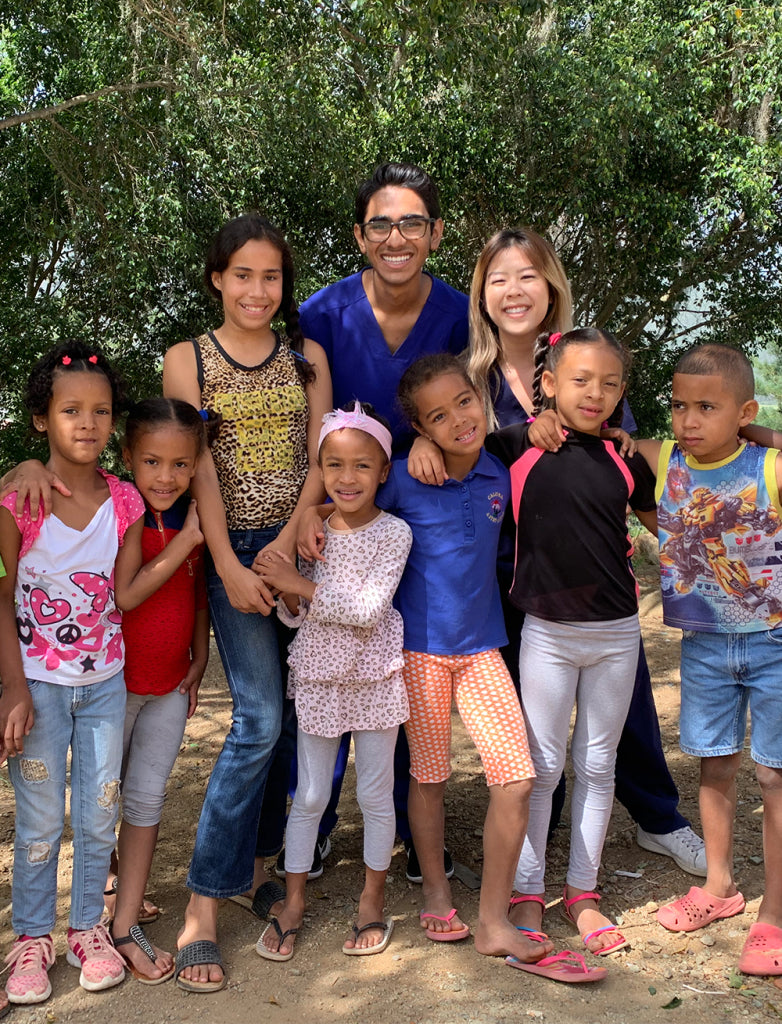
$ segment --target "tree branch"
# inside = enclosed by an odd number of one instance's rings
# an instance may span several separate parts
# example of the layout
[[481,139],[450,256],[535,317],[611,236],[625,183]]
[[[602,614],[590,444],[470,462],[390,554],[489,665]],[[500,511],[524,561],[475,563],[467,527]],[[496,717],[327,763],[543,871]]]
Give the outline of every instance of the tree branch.
[[0,119],[0,130],[8,128],[39,119],[51,119],[60,113],[73,107],[104,98],[108,96],[124,93],[134,92],[138,90],[156,88],[169,88],[173,83],[167,79],[158,81],[122,84],[108,87],[91,93],[81,94],[53,106],[32,110],[6,118]]

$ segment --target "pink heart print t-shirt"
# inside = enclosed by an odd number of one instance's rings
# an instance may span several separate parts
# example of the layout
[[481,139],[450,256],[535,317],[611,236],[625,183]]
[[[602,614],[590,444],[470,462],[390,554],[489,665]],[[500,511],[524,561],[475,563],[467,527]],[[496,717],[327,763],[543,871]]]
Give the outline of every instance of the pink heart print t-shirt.
[[[121,630],[121,613],[116,607],[114,597],[114,562],[127,527],[143,513],[143,501],[133,486],[104,473],[111,493],[84,530],[72,529],[52,514],[44,519],[32,521],[27,511],[15,519],[22,535],[15,592],[17,607],[17,628],[26,678],[59,684],[75,686],[103,681],[117,673],[124,666],[124,649]],[[12,512],[16,496],[12,493],[1,503]]]

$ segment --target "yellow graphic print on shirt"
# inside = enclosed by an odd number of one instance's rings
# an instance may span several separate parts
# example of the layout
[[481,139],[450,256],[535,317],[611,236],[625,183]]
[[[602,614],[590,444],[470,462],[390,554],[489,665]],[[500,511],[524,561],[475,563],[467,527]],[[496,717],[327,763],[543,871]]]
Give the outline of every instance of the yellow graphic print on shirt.
[[258,391],[250,393],[234,392],[220,392],[215,394],[212,401],[213,408],[227,420],[236,421],[236,475],[290,469],[294,462],[294,452],[289,433],[289,418],[291,411],[302,411],[306,409],[306,399],[301,387],[291,383],[271,391]]

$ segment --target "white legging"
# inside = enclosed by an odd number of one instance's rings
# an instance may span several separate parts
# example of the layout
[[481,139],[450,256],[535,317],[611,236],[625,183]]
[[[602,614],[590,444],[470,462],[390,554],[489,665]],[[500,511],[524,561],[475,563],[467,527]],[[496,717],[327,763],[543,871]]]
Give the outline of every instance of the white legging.
[[520,655],[521,696],[536,777],[530,801],[529,823],[515,877],[515,888],[522,893],[537,894],[545,891],[546,843],[553,794],[565,764],[571,712],[575,703],[577,710],[571,748],[575,777],[571,802],[571,839],[567,884],[587,891],[595,887],[613,802],[616,750],[629,709],[639,651],[639,616],[605,622],[550,622],[527,615],[523,626]]
[[[395,834],[395,817],[393,801],[393,761],[398,725],[385,730],[373,731],[353,731],[357,780],[357,799],[364,818],[364,863],[373,870],[384,871],[390,866]],[[286,870],[293,873],[307,872],[311,865],[320,819],[331,794],[333,774],[341,737],[322,737],[305,733],[299,727],[297,737],[298,783],[287,826],[285,860]]]

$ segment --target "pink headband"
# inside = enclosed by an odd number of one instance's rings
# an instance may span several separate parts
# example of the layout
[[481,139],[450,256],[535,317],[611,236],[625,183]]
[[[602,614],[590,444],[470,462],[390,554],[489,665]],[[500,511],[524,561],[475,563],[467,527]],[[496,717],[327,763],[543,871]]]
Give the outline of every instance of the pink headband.
[[349,412],[339,409],[335,410],[324,415],[318,442],[319,452],[326,437],[332,432],[344,429],[355,429],[360,430],[368,434],[378,442],[388,458],[390,459],[392,447],[392,438],[389,430],[377,420],[365,414],[361,409],[360,403],[356,400],[353,410]]

